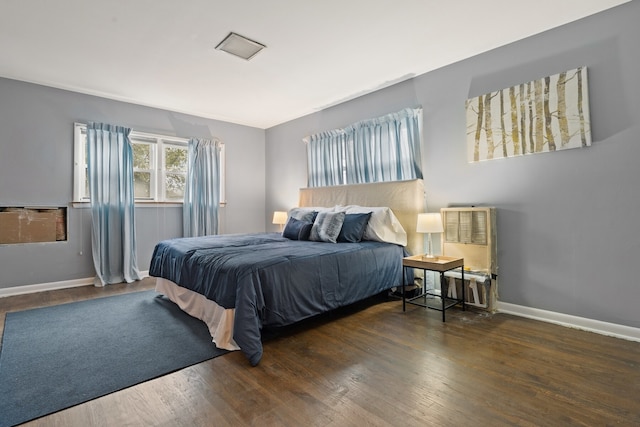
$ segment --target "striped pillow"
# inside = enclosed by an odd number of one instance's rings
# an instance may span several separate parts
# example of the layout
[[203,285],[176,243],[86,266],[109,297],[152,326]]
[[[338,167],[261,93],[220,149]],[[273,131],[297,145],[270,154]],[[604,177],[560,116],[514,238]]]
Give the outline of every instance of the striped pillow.
[[313,224],[310,235],[309,240],[315,241],[336,243],[345,218],[345,212],[319,212]]

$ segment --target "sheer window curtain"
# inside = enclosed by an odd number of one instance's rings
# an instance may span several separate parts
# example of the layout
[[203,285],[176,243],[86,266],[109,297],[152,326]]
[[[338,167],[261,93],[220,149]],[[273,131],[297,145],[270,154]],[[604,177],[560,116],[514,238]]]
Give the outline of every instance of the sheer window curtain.
[[220,164],[221,142],[217,140],[209,140],[192,138],[189,142],[188,151],[187,177],[185,187],[183,209],[183,231],[184,237],[191,237],[218,234],[218,211],[220,200]]
[[133,178],[133,154],[129,138],[130,128],[100,123],[89,123],[87,129],[88,169],[92,223],[92,252],[96,275],[95,286],[126,282],[128,283],[141,279],[137,264],[136,247],[135,209]]
[[399,112],[373,119],[359,122],[346,128],[345,132],[348,136],[347,149],[347,184],[377,182],[422,179],[421,160],[421,127],[422,109],[405,109]]
[[343,130],[338,129],[310,136],[308,139],[308,186],[313,187],[339,185],[345,183],[344,169],[345,163],[346,136]]
[[422,178],[421,157],[421,142],[422,108],[408,108],[400,111],[377,118],[362,121],[344,128],[321,133],[306,138],[308,158],[308,187],[333,185],[406,180]]

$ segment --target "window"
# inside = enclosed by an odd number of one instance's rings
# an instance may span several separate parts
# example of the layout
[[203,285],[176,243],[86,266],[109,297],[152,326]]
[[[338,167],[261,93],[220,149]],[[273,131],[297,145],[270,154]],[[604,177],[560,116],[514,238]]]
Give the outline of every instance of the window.
[[[132,131],[129,136],[132,144],[133,154],[134,184],[135,201],[172,202],[182,203],[186,179],[188,155],[188,139]],[[76,123],[74,126],[75,166],[74,179],[74,202],[86,202],[90,200],[90,195],[88,177],[88,160],[86,130],[86,124]],[[223,143],[221,155],[221,181],[220,195],[221,205],[224,205],[224,145]]]

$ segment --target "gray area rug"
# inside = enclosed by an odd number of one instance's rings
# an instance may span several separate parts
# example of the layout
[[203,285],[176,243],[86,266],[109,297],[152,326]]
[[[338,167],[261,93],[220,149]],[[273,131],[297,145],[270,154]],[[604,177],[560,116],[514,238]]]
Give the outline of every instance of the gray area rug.
[[153,291],[139,292],[7,314],[0,353],[0,427],[16,425],[87,401],[221,355],[228,352],[215,347],[205,324],[181,311],[176,305]]

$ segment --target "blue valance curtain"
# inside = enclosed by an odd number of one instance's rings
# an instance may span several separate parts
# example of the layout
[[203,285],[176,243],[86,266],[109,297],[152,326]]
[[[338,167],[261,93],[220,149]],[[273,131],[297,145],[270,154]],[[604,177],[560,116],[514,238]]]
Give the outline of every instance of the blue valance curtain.
[[408,108],[400,111],[377,118],[361,121],[345,128],[313,135],[308,138],[308,187],[374,182],[408,180],[422,178],[421,161],[421,134],[422,108]]
[[188,145],[188,154],[187,177],[185,185],[183,209],[183,232],[185,237],[191,237],[218,234],[218,209],[220,201],[220,163],[221,143],[216,140],[210,140],[191,138]]
[[87,129],[88,173],[92,222],[92,254],[97,277],[95,282],[96,286],[125,282],[129,283],[141,278],[137,267],[135,222],[134,211],[133,154],[129,138],[130,128],[100,123],[89,123]]

